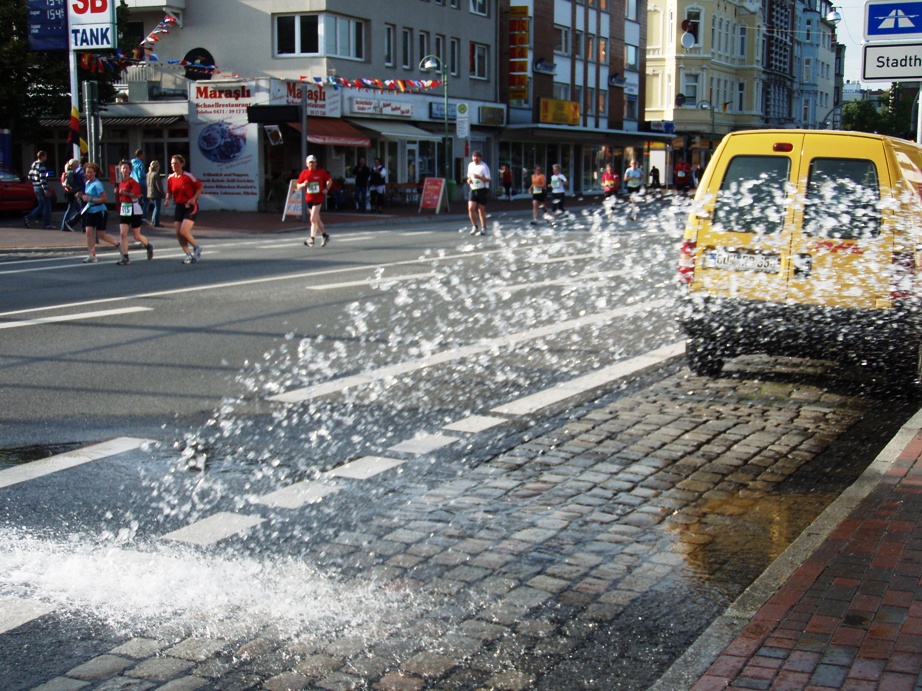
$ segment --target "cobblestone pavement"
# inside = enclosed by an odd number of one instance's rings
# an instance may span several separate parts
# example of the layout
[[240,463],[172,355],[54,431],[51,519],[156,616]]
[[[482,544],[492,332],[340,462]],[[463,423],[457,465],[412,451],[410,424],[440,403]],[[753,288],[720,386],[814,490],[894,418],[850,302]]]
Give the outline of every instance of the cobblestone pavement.
[[[860,474],[876,453],[861,447],[871,428],[881,427],[880,398],[856,386],[830,391],[821,365],[752,357],[733,362],[722,379],[697,378],[676,366],[637,391],[609,391],[556,419],[537,421],[533,431],[503,451],[465,466],[464,472],[430,485],[409,483],[379,502],[372,519],[310,544],[312,566],[393,597],[395,606],[374,622],[329,627],[319,634],[244,618],[202,630],[192,622],[164,621],[46,682],[40,689],[362,689],[645,689],[652,685],[707,627]],[[909,406],[888,405],[887,425],[898,427]],[[835,450],[845,444],[851,451],[846,460]]]

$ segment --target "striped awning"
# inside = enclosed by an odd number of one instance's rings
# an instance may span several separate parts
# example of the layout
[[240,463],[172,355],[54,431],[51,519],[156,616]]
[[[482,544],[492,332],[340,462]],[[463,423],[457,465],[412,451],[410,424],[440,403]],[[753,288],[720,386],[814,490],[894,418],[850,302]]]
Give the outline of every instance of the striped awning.
[[[167,127],[180,122],[185,122],[184,116],[125,116],[121,117],[101,118],[103,126],[155,127]],[[69,119],[62,118],[58,119],[49,119],[40,120],[42,126],[51,128],[56,127],[69,127],[70,123]],[[80,118],[81,126],[86,126],[86,118]]]

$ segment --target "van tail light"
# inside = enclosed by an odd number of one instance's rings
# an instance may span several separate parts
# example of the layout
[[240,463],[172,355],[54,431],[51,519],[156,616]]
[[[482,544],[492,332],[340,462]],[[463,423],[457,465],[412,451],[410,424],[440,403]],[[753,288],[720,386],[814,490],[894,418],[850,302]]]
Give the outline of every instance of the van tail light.
[[680,247],[679,270],[679,280],[681,284],[689,284],[692,282],[695,268],[696,242],[692,240],[685,239]]
[[896,301],[915,297],[917,293],[917,276],[918,272],[914,252],[893,252],[892,257],[892,263],[890,294],[891,300]]

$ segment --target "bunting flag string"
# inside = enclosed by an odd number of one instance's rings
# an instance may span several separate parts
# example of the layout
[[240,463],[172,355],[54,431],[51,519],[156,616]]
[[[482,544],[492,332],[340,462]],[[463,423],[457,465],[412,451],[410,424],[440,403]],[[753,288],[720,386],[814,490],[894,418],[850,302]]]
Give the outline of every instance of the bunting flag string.
[[362,90],[377,91],[407,92],[416,93],[442,86],[442,80],[395,80],[391,79],[385,80],[370,78],[360,78],[352,80],[341,77],[332,76],[320,77],[312,77],[308,75],[302,75],[299,80],[303,83],[313,83],[323,88],[331,87],[335,90],[342,88],[353,88]]

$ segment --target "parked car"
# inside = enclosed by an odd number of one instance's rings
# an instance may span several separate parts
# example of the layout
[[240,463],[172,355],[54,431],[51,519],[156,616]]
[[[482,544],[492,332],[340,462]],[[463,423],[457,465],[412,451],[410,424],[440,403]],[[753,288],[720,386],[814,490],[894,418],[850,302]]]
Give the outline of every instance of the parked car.
[[912,142],[888,136],[843,131],[757,130],[729,134],[722,140],[703,175],[686,227],[680,254],[680,278],[686,289],[679,317],[687,337],[687,355],[690,368],[698,375],[716,375],[728,358],[751,352],[856,362],[885,369],[907,382],[919,379],[922,338],[922,281],[922,147]]
[[31,181],[4,165],[0,163],[0,211],[20,212],[27,213],[35,207],[36,200]]

